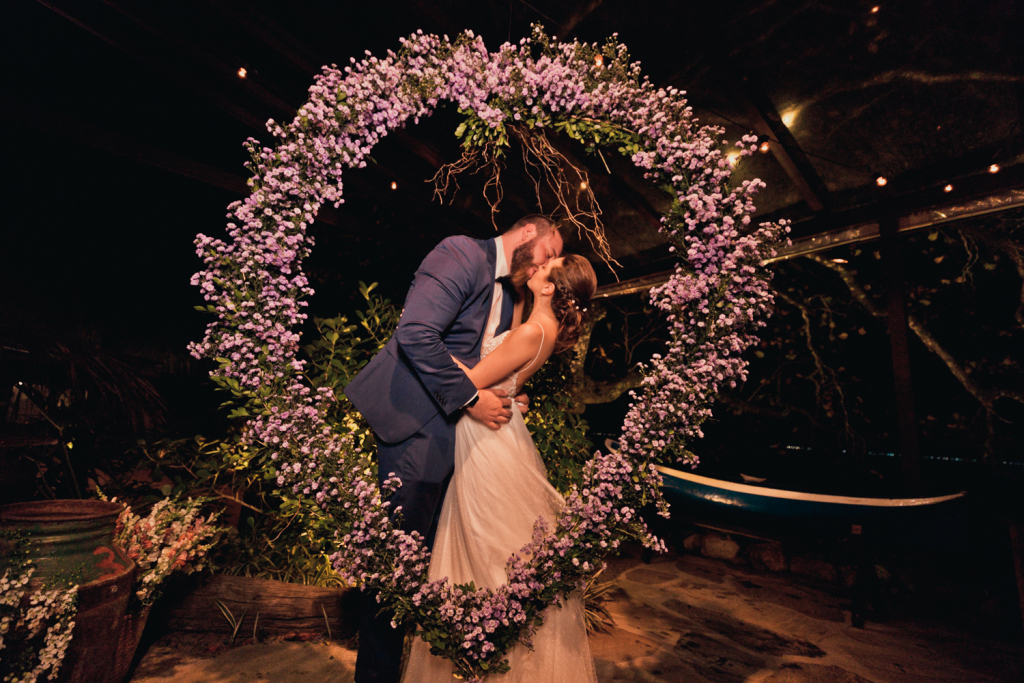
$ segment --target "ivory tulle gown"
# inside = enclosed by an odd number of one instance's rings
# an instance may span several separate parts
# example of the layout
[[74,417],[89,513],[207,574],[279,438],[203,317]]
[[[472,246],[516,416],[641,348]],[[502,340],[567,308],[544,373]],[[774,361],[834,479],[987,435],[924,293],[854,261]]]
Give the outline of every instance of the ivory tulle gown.
[[[446,577],[455,585],[473,581],[477,587],[495,588],[507,582],[505,568],[508,558],[531,540],[535,521],[543,515],[551,527],[564,501],[546,478],[546,470],[519,411],[513,409],[511,421],[495,431],[466,416],[457,425],[454,473],[444,500],[429,571],[431,581]],[[508,655],[511,672],[487,677],[495,683],[597,683],[587,638],[582,603],[576,592],[559,606],[547,608],[544,622],[532,639],[533,651],[518,643]],[[404,683],[449,683],[454,680],[450,661],[429,654],[429,645],[416,636],[403,679]],[[484,343],[482,358],[499,346],[509,332],[505,332]],[[498,386],[514,395],[519,372],[515,372]]]

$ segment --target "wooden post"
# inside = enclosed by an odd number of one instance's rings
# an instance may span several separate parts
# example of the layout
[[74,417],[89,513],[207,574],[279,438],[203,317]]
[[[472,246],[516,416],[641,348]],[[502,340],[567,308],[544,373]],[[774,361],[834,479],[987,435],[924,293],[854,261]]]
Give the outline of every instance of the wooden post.
[[900,241],[898,233],[898,219],[894,213],[881,218],[879,225],[882,260],[886,280],[887,294],[888,330],[890,338],[895,385],[899,435],[905,490],[912,496],[921,490],[921,470],[908,347],[908,328],[905,307],[905,284]]

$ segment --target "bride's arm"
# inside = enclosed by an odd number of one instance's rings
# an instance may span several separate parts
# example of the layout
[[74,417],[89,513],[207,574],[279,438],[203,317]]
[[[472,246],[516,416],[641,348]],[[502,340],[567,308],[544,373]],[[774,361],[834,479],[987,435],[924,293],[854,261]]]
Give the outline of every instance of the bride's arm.
[[492,352],[483,359],[472,369],[463,368],[471,380],[478,389],[486,388],[494,385],[537,358],[536,366],[544,362],[547,356],[543,353],[538,357],[538,352],[542,352],[541,343],[546,338],[539,325],[535,324],[520,325]]

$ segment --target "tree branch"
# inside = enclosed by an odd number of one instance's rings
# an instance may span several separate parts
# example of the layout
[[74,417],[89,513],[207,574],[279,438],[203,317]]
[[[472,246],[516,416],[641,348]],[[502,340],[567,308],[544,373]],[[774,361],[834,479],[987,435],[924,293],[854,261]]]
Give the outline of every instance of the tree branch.
[[[845,403],[845,398],[835,373],[823,360],[813,342],[811,314],[807,307],[780,291],[776,291],[774,295],[800,311],[803,321],[802,330],[806,345],[814,361],[816,371],[809,378],[815,386],[815,396],[818,404],[826,409],[827,414],[831,418],[831,406],[833,393],[837,396],[843,419],[845,435],[850,438],[854,437]],[[823,383],[827,383],[827,387],[822,387]]]
[[599,404],[614,401],[623,393],[640,385],[643,375],[636,369],[629,371],[624,377],[598,382],[585,375],[585,361],[588,354],[591,339],[596,324],[607,316],[607,308],[592,300],[589,305],[592,313],[586,320],[574,349],[570,369],[572,404],[572,412],[578,414],[583,412],[587,404]]
[[[993,417],[1000,417],[995,407],[995,402],[1000,399],[1009,399],[1024,404],[1024,393],[1005,389],[994,389],[984,388],[970,376],[970,372],[936,339],[920,320],[908,312],[907,323],[909,328],[930,352],[934,353],[961,384],[981,405],[985,411],[988,428],[988,435],[985,446],[985,457],[990,456],[993,433]],[[887,319],[886,313],[873,302],[868,294],[857,282],[852,272],[838,264],[814,254],[804,256],[837,273],[846,285],[855,299],[874,317]]]

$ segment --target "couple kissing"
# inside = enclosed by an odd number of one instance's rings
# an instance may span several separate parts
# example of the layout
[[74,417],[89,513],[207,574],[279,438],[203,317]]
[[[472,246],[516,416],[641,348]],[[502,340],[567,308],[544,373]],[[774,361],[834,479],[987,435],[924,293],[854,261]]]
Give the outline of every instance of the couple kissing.
[[[587,304],[597,288],[595,271],[585,257],[573,254],[562,256],[563,240],[551,217],[535,214],[520,219],[509,230],[489,241],[460,236],[445,238],[424,260],[415,274],[398,327],[390,340],[344,390],[374,431],[378,449],[378,471],[382,480],[393,472],[403,483],[390,500],[392,509],[401,508],[403,531],[418,531],[432,550],[429,578],[493,589],[505,583],[507,559],[531,540],[535,521],[541,516],[552,524],[563,502],[551,484],[522,417],[527,401],[521,388],[551,355],[575,346]],[[511,671],[501,677],[504,682],[596,682],[580,600],[574,594],[546,611],[544,625],[535,633],[532,650],[518,643],[509,654]],[[428,643],[416,638],[403,676],[401,670],[405,629],[391,627],[391,613],[380,612],[374,592],[366,592],[363,601],[355,679],[357,683],[453,681],[451,662],[430,655]],[[522,320],[528,297],[533,301],[528,320]]]

